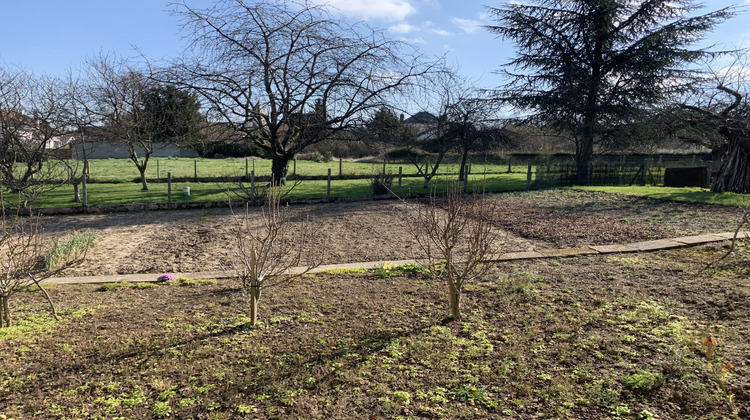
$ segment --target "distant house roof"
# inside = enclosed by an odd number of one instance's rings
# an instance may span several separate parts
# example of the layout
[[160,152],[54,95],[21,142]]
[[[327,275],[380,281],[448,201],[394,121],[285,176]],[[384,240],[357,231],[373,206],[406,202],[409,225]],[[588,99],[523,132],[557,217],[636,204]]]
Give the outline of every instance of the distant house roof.
[[436,117],[430,113],[425,111],[421,111],[404,120],[404,124],[433,124],[437,122],[437,117]]
[[[6,133],[11,132],[15,134],[11,135],[27,146],[31,146],[43,142],[46,149],[58,149],[64,145],[61,138],[61,134],[45,122],[35,119],[16,111],[0,109],[0,119]],[[1,140],[4,133],[0,131],[0,138]]]

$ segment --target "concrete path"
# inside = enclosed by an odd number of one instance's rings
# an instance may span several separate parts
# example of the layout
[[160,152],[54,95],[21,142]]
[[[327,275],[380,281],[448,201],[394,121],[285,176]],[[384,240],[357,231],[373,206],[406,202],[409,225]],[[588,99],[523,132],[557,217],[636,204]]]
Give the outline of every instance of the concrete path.
[[[513,252],[500,255],[497,261],[501,262],[515,260],[568,257],[583,255],[605,254],[635,252],[643,252],[674,248],[685,247],[728,240],[733,238],[735,232],[698,235],[623,244],[618,244],[535,251]],[[133,282],[155,282],[160,274],[149,273],[145,274],[133,274],[69,277],[59,277],[47,279],[44,283],[63,284]],[[340,264],[321,265],[309,271],[309,273],[316,273],[338,269],[370,269],[384,261],[371,261]],[[177,277],[182,276],[195,279],[220,279],[236,277],[236,273],[232,270],[214,271],[183,273],[170,273]],[[400,260],[396,261],[389,261],[394,265],[402,265],[416,262],[413,260]],[[742,231],[738,233],[738,238],[750,238],[750,231]],[[303,272],[304,268],[298,267],[290,270],[290,274]]]

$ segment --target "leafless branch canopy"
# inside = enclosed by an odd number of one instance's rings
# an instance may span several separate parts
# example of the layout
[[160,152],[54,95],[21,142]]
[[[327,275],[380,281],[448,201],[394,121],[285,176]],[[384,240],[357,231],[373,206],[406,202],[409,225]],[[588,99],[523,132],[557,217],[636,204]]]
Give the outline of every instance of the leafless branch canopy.
[[19,197],[24,207],[44,192],[58,186],[65,178],[66,167],[54,159],[52,152],[54,141],[64,134],[60,116],[67,105],[67,99],[59,89],[59,80],[49,77],[39,77],[21,70],[0,67],[0,190],[4,189],[10,193],[5,198]]
[[429,70],[403,43],[386,39],[382,33],[360,24],[353,26],[332,18],[323,7],[308,2],[224,0],[207,9],[195,9],[182,2],[175,4],[175,13],[182,18],[184,31],[190,43],[184,59],[174,65],[165,77],[197,91],[207,102],[214,119],[229,124],[236,130],[243,132],[272,157],[291,157],[308,146],[321,141],[363,120],[369,111],[377,109],[386,103],[390,95],[403,93]]
[[498,253],[501,240],[493,229],[490,220],[495,204],[483,194],[475,194],[470,197],[462,197],[456,185],[449,187],[445,199],[438,199],[433,192],[427,205],[417,205],[415,216],[411,216],[409,225],[413,235],[422,251],[427,257],[429,265],[436,268],[436,273],[447,281],[453,320],[461,320],[460,305],[463,288],[465,284],[486,274]]
[[[286,206],[281,204],[281,187],[267,187],[264,191],[266,203],[258,212],[252,212],[247,205],[243,213],[234,215],[234,235],[236,250],[232,263],[244,287],[270,288],[303,274],[321,263],[320,253],[312,252],[309,246],[316,233],[316,227],[308,220],[293,222]],[[301,272],[291,274],[289,270],[296,267],[305,267]]]

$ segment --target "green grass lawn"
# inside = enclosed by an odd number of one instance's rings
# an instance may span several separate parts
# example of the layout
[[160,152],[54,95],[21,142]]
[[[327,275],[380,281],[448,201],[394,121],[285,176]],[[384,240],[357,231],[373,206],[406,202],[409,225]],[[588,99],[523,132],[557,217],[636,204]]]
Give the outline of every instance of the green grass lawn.
[[[166,178],[169,172],[174,178],[203,177],[242,176],[254,170],[257,176],[269,176],[271,172],[271,159],[261,159],[228,158],[222,159],[195,158],[151,158],[146,173],[147,178]],[[383,162],[354,162],[333,160],[329,162],[316,162],[308,160],[298,160],[289,163],[289,174],[309,176],[325,176],[330,168],[332,176],[345,175],[372,175],[383,171]],[[89,161],[91,179],[111,182],[115,181],[130,182],[140,175],[131,159],[93,159]],[[386,173],[397,174],[400,166],[404,175],[415,175],[419,172],[414,164],[402,163],[386,163]],[[485,172],[507,172],[507,165],[488,165],[476,163],[471,166],[474,173]],[[441,164],[439,174],[458,173],[459,164]],[[512,172],[525,172],[527,168],[523,166],[512,166]],[[70,161],[71,166],[82,167],[82,162]]]
[[[149,184],[149,191],[142,191],[139,181],[139,172],[130,159],[93,159],[89,161],[90,180],[87,186],[88,205],[149,204],[167,202],[167,174],[171,174],[172,178],[183,180],[172,184],[172,199],[173,203],[190,202],[224,201],[229,198],[242,199],[241,195],[231,192],[239,190],[237,184],[222,182],[182,182],[187,178],[238,177],[253,172],[258,177],[268,177],[271,173],[271,160],[235,158],[216,159],[198,158],[151,158],[145,175]],[[317,162],[309,160],[296,160],[289,163],[290,180],[297,176],[325,176],[330,172],[333,178],[330,193],[331,197],[371,195],[372,191],[369,179],[335,179],[339,177],[381,174],[384,168],[383,162],[355,162],[343,161]],[[476,163],[471,167],[472,175],[467,189],[485,189],[489,191],[525,190],[527,166],[512,166],[509,174],[507,165],[492,165]],[[414,164],[402,163],[386,163],[385,172],[396,176],[400,170],[403,175],[401,194],[429,192],[423,188],[423,180]],[[44,194],[33,203],[32,207],[56,207],[79,206],[74,200],[74,186],[66,185]],[[295,188],[285,196],[289,198],[326,197],[328,183],[324,180],[289,182]],[[433,180],[432,187],[440,191],[445,190],[445,181],[458,178],[459,164],[441,164],[437,177]],[[67,169],[59,161],[57,170],[61,178],[67,176]],[[67,161],[79,174],[82,161]],[[182,195],[182,187],[191,187],[191,196]],[[393,191],[398,192],[397,180],[393,182]],[[259,181],[257,185],[265,185],[265,181]]]
[[[587,191],[597,191],[667,200],[731,206],[746,206],[746,199],[743,195],[732,193],[715,193],[699,188],[680,188],[645,186],[615,187],[611,186],[595,187],[578,186],[572,188]],[[149,191],[142,191],[140,183],[131,182],[121,183],[88,184],[88,206],[145,203],[167,203],[167,182],[149,182]],[[172,199],[174,203],[192,202],[225,201],[230,197],[234,200],[241,199],[241,192],[236,183],[218,183],[173,182],[172,187]],[[509,174],[481,175],[471,175],[468,190],[483,189],[488,192],[523,191],[526,187],[526,173],[516,172]],[[372,195],[372,189],[369,179],[349,179],[339,180],[334,178],[331,182],[331,197]],[[289,191],[285,194],[285,198],[303,198],[326,197],[327,180],[311,180],[307,181],[292,182],[286,187]],[[73,186],[63,186],[47,193],[34,203],[34,207],[55,207],[78,206],[81,203],[75,203]],[[401,194],[420,194],[430,192],[423,188],[423,177],[403,177],[401,189]],[[431,184],[438,193],[445,191],[447,182],[455,180],[455,175],[444,175],[436,178]],[[190,187],[190,196],[183,195],[183,187]],[[391,187],[394,192],[398,192],[397,178]],[[258,182],[258,188],[266,184]]]
[[[164,182],[149,182],[149,191],[142,191],[140,183],[123,183],[87,184],[88,206],[145,203],[167,203],[168,185]],[[177,203],[189,202],[226,201],[229,197],[240,200],[238,184],[233,183],[218,183],[173,182],[172,187],[172,202]],[[526,186],[526,174],[514,173],[508,174],[470,176],[468,190],[479,189],[494,192],[523,190]],[[331,182],[331,197],[372,195],[372,189],[369,179],[338,180],[334,178]],[[33,203],[35,207],[54,207],[81,206],[74,199],[74,187],[66,185],[49,192]],[[326,197],[327,181],[323,180],[310,181],[290,182],[286,188],[290,191],[284,196],[288,198]],[[423,188],[423,178],[410,177],[402,179],[401,194],[417,194],[430,192]],[[445,191],[447,181],[455,180],[455,176],[439,176],[432,184],[438,192]],[[183,195],[183,187],[190,187],[190,196]],[[391,187],[394,192],[398,192],[397,178]],[[258,183],[259,188],[266,183]]]
[[[193,178],[196,174],[202,178],[212,177],[243,176],[246,170],[255,172],[258,177],[270,176],[272,162],[267,159],[247,160],[243,158],[209,159],[201,158],[151,158],[148,168],[149,191],[142,191],[138,179],[139,174],[134,164],[129,159],[90,159],[91,181],[88,185],[88,205],[103,205],[145,203],[165,203],[167,199],[167,172],[177,179]],[[383,171],[383,162],[316,162],[308,160],[290,162],[289,173],[304,176],[326,176],[330,168],[332,176],[331,197],[372,195],[370,179],[340,180],[335,178],[340,175],[374,175]],[[743,195],[730,193],[718,194],[698,188],[676,188],[645,186],[605,187],[573,187],[578,189],[631,195],[668,200],[736,206],[744,205]],[[487,165],[475,162],[472,167],[469,189],[477,188],[492,192],[525,190],[527,166],[512,166],[512,173],[507,173],[508,165]],[[209,182],[174,182],[172,188],[172,199],[174,203],[228,200],[227,191],[235,190],[238,186],[231,183]],[[400,167],[403,175],[401,193],[427,193],[423,186],[423,178],[418,176],[416,167],[409,163],[386,163],[386,173],[397,175]],[[46,194],[34,203],[34,207],[59,207],[80,205],[73,201],[73,186],[64,186]],[[326,197],[327,184],[325,180],[299,182],[286,197],[295,198]],[[442,164],[433,185],[439,192],[445,190],[445,181],[457,179],[458,164]],[[184,196],[181,189],[186,186],[191,187],[191,196]],[[393,190],[398,191],[397,182],[394,181]],[[238,198],[236,194],[230,194],[234,199]],[[103,184],[95,181],[108,182]]]

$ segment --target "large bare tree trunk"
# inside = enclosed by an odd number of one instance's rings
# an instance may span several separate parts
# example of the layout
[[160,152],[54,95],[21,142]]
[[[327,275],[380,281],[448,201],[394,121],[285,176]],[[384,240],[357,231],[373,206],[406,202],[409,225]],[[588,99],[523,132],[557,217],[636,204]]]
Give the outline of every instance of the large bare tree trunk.
[[288,165],[290,158],[287,156],[274,156],[272,159],[272,184],[275,186],[282,186],[286,185],[286,179],[288,172]]
[[148,189],[147,180],[146,181],[145,167],[144,169],[140,171],[141,177],[142,190],[145,191],[149,190]]
[[713,192],[733,192],[743,194],[750,193],[750,139],[742,139],[746,141],[735,139],[730,140],[729,148],[717,177],[711,188]]
[[462,156],[459,171],[459,176],[458,181],[464,181],[467,179],[468,175],[467,164],[468,160],[469,148],[464,148],[462,152]]

